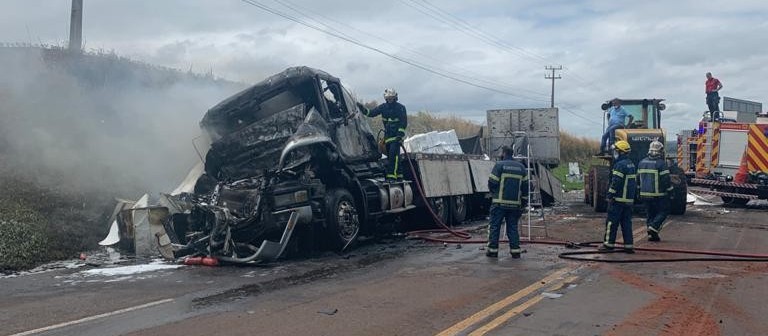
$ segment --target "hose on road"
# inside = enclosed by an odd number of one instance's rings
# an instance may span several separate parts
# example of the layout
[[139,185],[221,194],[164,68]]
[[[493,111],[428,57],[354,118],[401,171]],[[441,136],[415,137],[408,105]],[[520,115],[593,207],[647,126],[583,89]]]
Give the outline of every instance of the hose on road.
[[[634,263],[667,262],[714,261],[755,262],[768,262],[768,254],[753,254],[717,251],[670,248],[634,247],[635,251],[696,255],[706,256],[704,257],[639,258],[635,257],[623,259],[599,259],[587,257],[594,255],[624,253],[621,249],[603,251],[595,249],[603,242],[598,241],[588,242],[576,242],[553,240],[521,240],[520,244],[537,244],[563,246],[567,248],[578,249],[585,247],[596,248],[592,250],[563,252],[558,254],[559,258],[571,260],[612,263]],[[484,239],[449,239],[430,236],[432,234],[444,233],[444,230],[421,230],[408,232],[408,237],[421,239],[425,241],[443,243],[470,244],[483,244],[488,241]],[[503,238],[500,242],[509,242]],[[470,235],[465,231],[456,231],[464,233]]]
[[[768,255],[762,254],[747,254],[716,251],[664,248],[637,247],[633,249],[638,251],[683,254],[701,255],[709,257],[689,258],[654,258],[600,259],[585,257],[593,255],[623,253],[622,249],[606,251],[596,250],[562,252],[558,254],[559,258],[570,260],[612,263],[638,263],[661,262],[720,261],[761,262],[768,262]],[[455,230],[446,225],[435,212],[427,198],[422,185],[417,177],[417,173],[409,154],[401,142],[401,148],[405,156],[415,183],[422,200],[431,216],[441,229],[431,230],[420,230],[407,232],[406,236],[410,238],[416,238],[432,242],[464,244],[482,244],[487,243],[487,239],[472,239],[472,234],[464,230]],[[569,248],[578,249],[582,247],[588,247],[597,248],[602,242],[598,241],[592,242],[576,242],[552,240],[542,240],[522,240],[520,244],[538,244],[562,246]],[[460,239],[437,238],[429,236],[436,233],[448,233]],[[499,242],[509,242],[503,239]]]

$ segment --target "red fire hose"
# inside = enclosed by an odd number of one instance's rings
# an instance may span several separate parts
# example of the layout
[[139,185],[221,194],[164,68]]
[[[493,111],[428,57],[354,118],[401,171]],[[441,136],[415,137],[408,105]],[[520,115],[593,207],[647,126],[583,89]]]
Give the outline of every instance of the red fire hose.
[[[697,255],[709,256],[696,258],[642,258],[620,259],[597,259],[585,257],[589,255],[624,252],[620,250],[604,251],[594,250],[565,252],[558,254],[559,258],[571,260],[613,263],[632,263],[665,262],[712,261],[768,262],[768,254],[752,254],[699,250],[663,248],[637,247],[633,249],[639,251],[669,253]],[[444,223],[434,211],[427,199],[423,188],[419,180],[414,166],[407,151],[401,143],[401,147],[404,153],[414,180],[423,201],[429,213],[441,229],[427,230],[420,230],[407,232],[407,236],[433,242],[465,244],[482,244],[487,243],[487,239],[473,239],[471,234],[463,230],[453,230]],[[539,244],[564,246],[568,248],[574,248],[589,247],[596,248],[603,242],[575,242],[551,240],[522,240],[521,244]],[[447,233],[446,232],[460,239],[453,239],[439,238],[428,236],[429,233]],[[508,242],[503,239],[499,242]]]

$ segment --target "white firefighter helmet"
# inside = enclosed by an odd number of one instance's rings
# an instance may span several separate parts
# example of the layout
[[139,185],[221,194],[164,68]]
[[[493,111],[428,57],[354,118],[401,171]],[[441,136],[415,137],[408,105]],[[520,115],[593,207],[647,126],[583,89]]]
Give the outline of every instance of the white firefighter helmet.
[[664,146],[661,142],[657,141],[652,141],[649,147],[648,155],[656,157],[661,155],[664,148]]
[[398,96],[398,94],[394,89],[388,88],[384,90],[383,96],[385,99],[388,98],[397,98]]

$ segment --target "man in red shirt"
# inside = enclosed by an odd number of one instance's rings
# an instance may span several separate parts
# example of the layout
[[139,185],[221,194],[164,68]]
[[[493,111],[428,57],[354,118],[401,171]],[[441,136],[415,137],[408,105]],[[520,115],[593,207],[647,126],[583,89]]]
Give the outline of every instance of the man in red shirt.
[[720,98],[718,92],[723,86],[721,82],[716,78],[715,79],[709,71],[705,74],[707,79],[705,83],[706,101],[709,110],[710,116],[710,121],[720,120],[719,113],[720,115],[719,106],[719,102]]

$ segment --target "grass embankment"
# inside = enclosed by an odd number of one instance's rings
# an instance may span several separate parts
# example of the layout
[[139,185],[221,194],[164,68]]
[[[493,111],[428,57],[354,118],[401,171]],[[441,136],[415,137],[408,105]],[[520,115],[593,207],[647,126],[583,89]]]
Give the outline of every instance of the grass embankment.
[[601,162],[591,157],[597,152],[599,141],[583,137],[575,136],[564,131],[561,131],[561,137],[560,141],[561,147],[561,164],[552,171],[562,183],[564,187],[564,191],[577,190],[583,189],[583,181],[568,181],[567,177],[569,172],[568,162],[578,162],[582,175],[586,174],[587,170],[589,166]]
[[6,171],[0,177],[0,243],[0,272],[28,269],[47,261],[67,259],[77,256],[78,252],[96,248],[96,244],[106,233],[105,224],[113,198],[103,195],[81,193],[41,186],[31,179],[22,177]]

